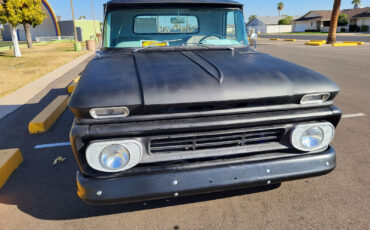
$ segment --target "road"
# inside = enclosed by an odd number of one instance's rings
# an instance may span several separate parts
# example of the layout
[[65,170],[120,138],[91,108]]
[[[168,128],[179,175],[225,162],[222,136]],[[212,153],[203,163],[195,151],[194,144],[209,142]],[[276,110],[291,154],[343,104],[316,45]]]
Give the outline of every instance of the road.
[[[370,229],[370,141],[370,124],[369,120],[370,110],[370,65],[370,46],[350,47],[309,47],[301,45],[284,43],[266,44],[262,41],[259,46],[259,50],[313,69],[328,76],[339,84],[342,90],[335,103],[346,114],[355,114],[362,113],[366,116],[343,118],[337,130],[333,144],[337,152],[337,168],[331,173],[324,176],[288,182],[275,186],[210,194],[104,207],[92,207],[80,201],[76,195],[75,178],[77,167],[69,146],[39,149],[33,149],[36,145],[68,141],[68,132],[73,119],[72,113],[67,110],[47,134],[29,135],[27,131],[27,123],[57,95],[66,93],[63,87],[82,70],[85,63],[70,71],[64,78],[53,83],[46,89],[47,96],[41,98],[37,96],[28,104],[0,121],[1,136],[0,141],[0,149],[20,147],[24,157],[24,162],[0,191],[0,229],[153,229],[340,229]],[[65,161],[53,166],[54,159],[58,156],[67,157]]]
[[[298,35],[290,34],[282,34],[280,35],[260,35],[261,38],[275,38],[288,39],[307,40],[325,40],[327,39],[327,35],[302,35],[296,34]],[[370,34],[368,35],[343,35],[337,34],[337,41],[357,41],[370,42]]]

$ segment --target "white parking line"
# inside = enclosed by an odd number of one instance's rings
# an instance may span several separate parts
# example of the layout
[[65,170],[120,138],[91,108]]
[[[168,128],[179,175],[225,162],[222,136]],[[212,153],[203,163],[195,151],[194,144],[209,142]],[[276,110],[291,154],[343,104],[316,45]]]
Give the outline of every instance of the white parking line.
[[366,115],[362,113],[358,113],[356,114],[346,114],[342,116],[342,118],[346,118],[361,117],[366,116]]
[[59,142],[61,143],[57,143],[45,144],[37,145],[33,148],[36,149],[49,148],[56,147],[69,146],[70,144],[70,142]]

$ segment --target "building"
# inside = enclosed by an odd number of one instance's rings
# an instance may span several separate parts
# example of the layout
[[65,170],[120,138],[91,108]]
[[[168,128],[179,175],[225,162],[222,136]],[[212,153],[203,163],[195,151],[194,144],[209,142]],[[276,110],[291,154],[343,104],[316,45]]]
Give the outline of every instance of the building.
[[[367,32],[370,32],[370,9],[369,9],[365,11],[364,12],[353,17],[352,22],[352,24],[356,23],[356,26],[360,28],[363,28],[363,26],[367,27]],[[351,22],[350,23],[351,25]]]
[[[288,32],[292,32],[292,25],[278,25],[279,20],[284,19],[287,17],[285,16],[269,16],[265,17],[257,17],[252,20],[246,24],[247,30],[248,31],[253,28],[256,32],[265,33],[275,33]],[[293,20],[297,18],[299,17],[293,17]]]
[[[76,29],[77,35],[78,40],[81,41],[91,40],[95,38],[96,34],[94,33],[100,34],[101,30],[100,21],[96,20],[75,20]],[[63,36],[74,36],[73,21],[71,20],[68,20],[64,21],[60,21],[59,24],[62,37]]]
[[[61,36],[60,30],[57,18],[51,6],[48,2],[47,0],[42,0],[42,8],[46,15],[46,17],[44,20],[43,24],[31,29],[32,39],[36,41],[36,37],[42,37]],[[2,37],[4,41],[11,41],[11,38],[10,29],[9,25],[4,25],[4,29],[2,33]],[[17,29],[18,38],[22,41],[26,40],[25,32],[24,29],[23,25],[19,25],[16,29]]]
[[[310,11],[301,17],[297,19],[293,22],[293,31],[296,32],[317,31],[318,32],[328,32],[329,30],[332,11],[330,10],[313,10],[315,11]],[[337,32],[349,32],[360,31],[362,25],[366,25],[370,27],[370,20],[368,20],[369,14],[365,13],[370,11],[370,7],[364,7],[366,8],[361,8],[347,9],[341,10],[340,14],[346,14],[348,18],[349,22],[347,25],[342,26],[338,26]]]
[[[71,39],[74,37],[73,20],[65,21],[59,21],[54,12],[51,6],[47,0],[42,0],[42,8],[46,15],[46,17],[41,25],[37,26],[34,28],[31,27],[32,40],[36,41],[40,41],[62,39],[68,38]],[[97,35],[94,33],[101,33],[101,28],[99,20],[75,20],[78,40],[81,41],[89,40],[95,37]],[[2,32],[2,39],[5,41],[12,41],[11,36],[10,29],[9,25],[4,25],[4,29]],[[16,29],[17,31],[19,41],[25,41],[26,39],[25,33],[23,25],[19,25]]]

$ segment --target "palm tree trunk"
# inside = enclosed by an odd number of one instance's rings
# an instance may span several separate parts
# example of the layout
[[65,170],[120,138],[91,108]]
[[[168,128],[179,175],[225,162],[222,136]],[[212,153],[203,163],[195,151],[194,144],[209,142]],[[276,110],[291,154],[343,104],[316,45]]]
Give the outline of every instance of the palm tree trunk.
[[28,48],[32,48],[33,46],[32,41],[31,28],[30,24],[26,23],[28,24],[24,24],[24,28],[27,42]]
[[14,56],[16,57],[20,57],[22,56],[19,45],[17,32],[16,29],[16,28],[9,24],[10,27],[12,40],[13,44]]
[[327,44],[332,44],[336,42],[336,34],[338,19],[340,12],[340,10],[341,0],[336,0],[334,1],[333,10],[332,12],[330,25],[327,41],[326,45]]

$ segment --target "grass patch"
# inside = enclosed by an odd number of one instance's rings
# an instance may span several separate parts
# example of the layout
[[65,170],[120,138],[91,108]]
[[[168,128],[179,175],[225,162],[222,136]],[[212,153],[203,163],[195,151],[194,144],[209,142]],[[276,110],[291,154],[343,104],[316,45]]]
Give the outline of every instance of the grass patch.
[[[12,41],[0,41],[0,47],[6,47],[13,46],[13,45]],[[19,44],[26,44],[26,42],[19,42]]]
[[36,46],[33,49],[21,48],[22,57],[18,58],[13,58],[13,50],[0,51],[0,98],[5,96],[52,71],[76,58],[81,55],[86,53],[87,51],[74,52],[74,46],[73,42],[62,42],[64,43],[47,44]]

